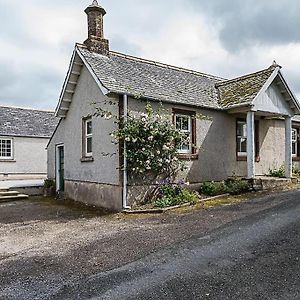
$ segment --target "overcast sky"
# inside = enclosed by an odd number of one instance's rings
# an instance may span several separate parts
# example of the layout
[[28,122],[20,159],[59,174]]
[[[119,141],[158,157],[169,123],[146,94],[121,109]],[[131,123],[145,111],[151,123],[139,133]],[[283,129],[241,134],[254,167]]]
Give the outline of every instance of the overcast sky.
[[[111,50],[117,51],[192,69],[227,78],[231,78],[268,67],[275,60],[283,66],[283,72],[293,90],[300,99],[300,1],[292,0],[175,0],[100,0],[99,2],[107,11],[105,18],[105,36],[110,40]],[[75,42],[83,42],[87,35],[86,15],[83,11],[93,0],[25,0],[0,0],[0,104],[38,108],[55,109]]]

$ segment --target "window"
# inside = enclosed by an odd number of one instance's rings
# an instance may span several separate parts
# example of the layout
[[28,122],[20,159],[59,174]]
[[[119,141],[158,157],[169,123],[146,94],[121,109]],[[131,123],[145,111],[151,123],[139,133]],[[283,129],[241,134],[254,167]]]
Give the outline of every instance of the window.
[[237,155],[241,157],[246,157],[247,155],[247,125],[245,121],[237,121]]
[[299,156],[298,153],[299,149],[298,148],[298,129],[296,128],[292,128],[292,155],[293,157],[297,157]]
[[[237,159],[240,160],[246,160],[247,158],[247,124],[245,120],[237,120],[236,134],[237,154]],[[260,162],[259,149],[259,122],[257,119],[255,122],[254,130],[255,129],[254,133],[255,145],[254,143],[255,151],[255,158],[256,162]]]
[[176,128],[180,130],[187,137],[187,141],[179,145],[178,150],[179,153],[186,154],[192,154],[193,150],[193,139],[192,120],[192,115],[175,114],[175,122]]
[[0,159],[5,160],[9,160],[13,159],[13,145],[12,141],[14,140],[7,138],[0,138]]
[[83,147],[84,151],[83,156],[86,157],[91,157],[93,153],[92,140],[92,120],[90,117],[89,119],[85,119],[83,123],[84,135]]

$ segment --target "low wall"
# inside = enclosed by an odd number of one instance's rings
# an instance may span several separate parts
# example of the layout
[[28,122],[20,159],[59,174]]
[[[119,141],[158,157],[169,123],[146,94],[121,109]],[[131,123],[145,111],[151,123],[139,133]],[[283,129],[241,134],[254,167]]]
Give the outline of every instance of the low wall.
[[14,173],[9,174],[5,174],[5,175],[1,173],[0,175],[0,179],[1,181],[12,180],[37,180],[39,179],[44,180],[48,177],[47,176],[46,174],[12,174]]
[[122,211],[122,188],[119,186],[95,183],[65,180],[65,191],[64,196],[69,199],[80,202],[85,204],[94,206],[106,209],[112,211]]
[[29,196],[42,196],[44,193],[44,188],[41,186],[36,186],[30,187],[31,186],[27,187],[14,187],[10,188],[10,190],[19,192],[21,194],[25,194]]
[[[153,191],[158,185],[129,185],[128,188],[128,205],[130,206],[134,206],[140,204],[144,201],[145,195],[148,194],[149,196],[149,191]],[[187,186],[185,187],[187,188],[194,191],[199,191],[201,187],[202,183],[194,183]]]

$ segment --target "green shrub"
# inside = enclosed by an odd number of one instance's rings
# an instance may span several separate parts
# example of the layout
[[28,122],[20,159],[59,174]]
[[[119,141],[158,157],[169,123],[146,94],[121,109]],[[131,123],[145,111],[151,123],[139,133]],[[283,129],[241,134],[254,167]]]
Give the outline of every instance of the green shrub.
[[50,179],[46,179],[45,181],[44,179],[44,187],[47,188],[55,187],[55,181]]
[[209,182],[204,182],[201,187],[201,193],[210,196],[214,196],[226,193],[226,188],[224,182],[216,182],[213,181]]
[[169,207],[167,206],[172,206],[172,200],[171,202],[170,198],[166,197],[163,197],[158,199],[154,202],[154,206],[160,208]]
[[284,165],[282,165],[278,168],[276,168],[274,167],[273,169],[269,169],[269,175],[273,177],[284,178],[285,178],[285,169]]
[[195,192],[188,189],[181,184],[174,184],[166,183],[168,184],[164,184],[159,187],[159,194],[155,201],[154,202],[154,206],[162,208],[172,206],[181,205],[185,203],[189,203],[194,204],[197,202],[198,198],[198,194]]
[[248,181],[244,180],[236,179],[231,179],[226,181],[226,192],[232,195],[236,195],[248,192],[251,190],[251,187]]
[[248,182],[249,181],[237,179],[231,179],[224,182],[213,182],[215,181],[207,182],[203,183],[201,189],[201,193],[210,196],[215,196],[223,194],[228,193],[235,195],[243,193],[250,191],[251,188]]
[[299,177],[300,177],[300,171],[294,164],[293,167],[292,171],[294,176]]

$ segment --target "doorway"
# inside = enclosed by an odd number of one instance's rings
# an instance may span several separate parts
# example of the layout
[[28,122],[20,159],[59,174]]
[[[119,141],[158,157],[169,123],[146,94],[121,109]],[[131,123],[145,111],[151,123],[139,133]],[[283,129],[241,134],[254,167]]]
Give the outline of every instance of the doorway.
[[59,192],[64,192],[64,185],[65,187],[64,180],[64,145],[58,145],[56,148],[56,191]]

